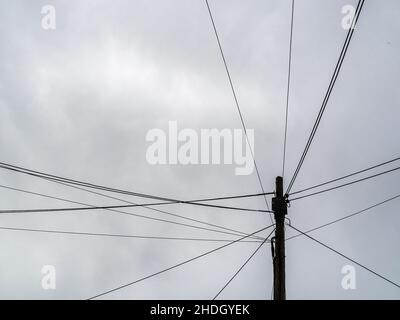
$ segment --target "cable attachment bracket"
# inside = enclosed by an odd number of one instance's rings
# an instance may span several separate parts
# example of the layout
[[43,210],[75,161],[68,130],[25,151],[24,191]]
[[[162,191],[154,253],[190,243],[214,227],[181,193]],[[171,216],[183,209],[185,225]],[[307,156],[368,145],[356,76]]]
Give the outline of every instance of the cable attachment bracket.
[[272,198],[272,212],[273,210],[275,214],[280,214],[287,215],[287,209],[289,202],[285,196],[281,196],[283,197],[276,197]]

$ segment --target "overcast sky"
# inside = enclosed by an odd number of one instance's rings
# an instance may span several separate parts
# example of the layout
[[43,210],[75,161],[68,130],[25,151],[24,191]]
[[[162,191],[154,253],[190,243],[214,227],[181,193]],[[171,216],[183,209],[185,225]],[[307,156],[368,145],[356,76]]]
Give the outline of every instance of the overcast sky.
[[[146,133],[153,128],[168,129],[168,121],[176,120],[180,129],[241,128],[240,123],[204,0],[150,0],[20,1],[0,0],[0,161],[107,186],[168,197],[186,199],[261,192],[256,175],[235,176],[234,165],[150,165],[146,160]],[[400,3],[396,0],[366,0],[340,75],[313,143],[292,191],[318,183],[397,157],[400,150],[400,112],[399,105]],[[221,245],[216,243],[124,239],[3,231],[0,235],[0,298],[84,299],[158,271]],[[247,127],[255,130],[255,156],[265,190],[273,191],[275,177],[281,174],[291,5],[291,0],[209,0]],[[350,0],[297,0],[294,21],[292,74],[285,183],[293,174],[322,101],[347,32],[341,25],[343,5],[357,3]],[[400,290],[357,266],[357,290],[343,290],[341,268],[351,263],[304,237],[287,241],[287,298],[292,299],[399,299]],[[313,236],[394,281],[400,283],[399,231],[400,221],[398,200],[315,232]],[[255,249],[256,243],[240,243],[176,269],[104,297],[111,299],[211,299]],[[102,211],[49,213],[0,216],[0,226],[179,237],[233,238],[220,234]],[[305,230],[344,216],[400,193],[399,174],[395,172],[366,182],[292,203],[288,214],[294,226]],[[219,297],[225,299],[270,299],[272,284],[272,264],[269,244],[265,246]],[[269,217],[262,213],[240,212],[170,204],[164,210],[247,232],[253,232],[269,224]],[[0,174],[0,184],[96,205],[112,205],[120,202],[3,170]],[[0,189],[0,209],[16,209],[70,206],[66,203]],[[55,265],[57,274],[57,290],[42,290],[42,265]],[[44,30],[41,25],[43,5],[53,5],[56,10],[56,30]],[[222,203],[266,209],[262,197]],[[125,211],[167,219],[175,219],[143,208],[132,208]],[[130,201],[144,202],[143,199],[123,197]]]

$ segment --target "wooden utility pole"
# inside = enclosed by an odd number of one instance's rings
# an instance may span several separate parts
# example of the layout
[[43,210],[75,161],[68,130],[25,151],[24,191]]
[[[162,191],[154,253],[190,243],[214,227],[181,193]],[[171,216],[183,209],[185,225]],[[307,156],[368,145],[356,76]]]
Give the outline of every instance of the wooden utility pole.
[[287,202],[285,197],[283,194],[283,178],[279,176],[276,179],[276,187],[275,196],[272,200],[272,209],[274,213],[275,221],[276,225],[274,241],[272,242],[273,250],[273,261],[274,283],[274,300],[286,300],[285,279],[285,229],[284,224],[285,220],[285,216],[287,213]]

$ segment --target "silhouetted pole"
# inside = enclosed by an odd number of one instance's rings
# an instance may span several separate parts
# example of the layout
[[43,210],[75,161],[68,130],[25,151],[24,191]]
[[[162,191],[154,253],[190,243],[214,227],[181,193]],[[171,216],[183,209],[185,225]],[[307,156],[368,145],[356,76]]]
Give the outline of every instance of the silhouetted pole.
[[276,226],[274,241],[272,244],[274,247],[273,267],[274,275],[274,300],[286,300],[285,279],[285,231],[284,226],[285,216],[287,213],[287,204],[285,196],[283,194],[283,178],[278,176],[276,179],[276,187],[275,196],[272,200],[272,209],[274,212]]

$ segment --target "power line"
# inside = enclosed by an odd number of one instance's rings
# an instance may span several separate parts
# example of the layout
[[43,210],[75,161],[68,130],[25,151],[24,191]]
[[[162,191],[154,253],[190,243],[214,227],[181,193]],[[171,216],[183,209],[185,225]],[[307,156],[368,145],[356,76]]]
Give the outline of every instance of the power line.
[[[132,192],[110,188],[93,184],[62,177],[53,175],[46,173],[25,168],[18,166],[13,165],[2,162],[0,162],[0,168],[13,171],[43,179],[57,183],[62,185],[81,190],[91,193],[103,196],[108,198],[119,199],[107,195],[82,188],[75,185],[76,184],[90,188],[90,187],[110,192],[114,192],[131,195],[135,195]],[[203,224],[234,232],[240,235],[247,234],[233,229],[220,226],[199,220],[186,217],[162,210],[157,209],[148,207],[144,207],[144,208],[183,219],[197,222]],[[132,204],[137,204],[120,199],[119,200]],[[173,200],[170,202],[177,203],[181,200]],[[214,199],[222,200],[222,196]],[[210,197],[207,201],[212,200]],[[273,194],[272,192],[267,194]],[[239,197],[238,195],[233,197]],[[76,201],[71,203],[77,203]],[[226,197],[229,198],[234,198],[232,197]]]
[[244,211],[251,212],[268,213],[272,213],[272,211],[270,210],[255,209],[239,207],[226,206],[220,205],[213,205],[204,203],[200,203],[194,202],[195,203],[184,201],[179,203],[194,205],[212,208],[224,209],[229,210]]
[[354,22],[351,28],[349,28],[346,39],[337,63],[329,85],[320,109],[311,132],[304,150],[296,169],[287,189],[286,193],[289,194],[293,185],[302,166],[306,156],[308,152],[317,130],[330,97],[332,91],[335,84],[340,71],[346,54],[354,32],[356,26],[365,1],[366,0],[359,0],[353,20]]
[[326,182],[315,185],[307,188],[290,193],[291,196],[300,193],[314,189],[335,182],[354,176],[363,173],[377,168],[391,163],[400,160],[400,156],[391,160],[363,169],[340,177],[335,179],[330,180]]
[[360,179],[356,180],[343,184],[333,187],[316,192],[302,196],[292,199],[289,200],[292,201],[293,201],[305,198],[323,193],[334,190],[351,185],[377,177],[382,175],[396,171],[400,169],[400,167],[397,167],[390,170],[389,170],[376,174]]
[[[0,214],[9,214],[30,213],[35,213],[56,212],[79,211],[95,210],[116,209],[130,208],[147,206],[148,205],[154,205],[154,203],[149,204],[145,204],[129,205],[119,205],[103,206],[81,207],[76,207],[54,208],[50,208],[28,209],[18,209],[0,210]],[[232,207],[226,207],[220,206],[218,207],[233,210],[238,210],[254,212],[261,212],[258,210],[248,209]],[[160,203],[161,205],[166,203]],[[263,212],[265,211],[260,211]]]
[[[131,208],[138,207],[144,207],[160,205],[170,204],[170,202],[161,202],[159,203],[148,203],[138,204],[120,205],[102,206],[80,207],[55,208],[26,209],[20,209],[0,210],[0,214],[19,213],[32,213],[51,212],[74,211],[96,210],[111,209]],[[208,205],[214,208],[219,208],[223,209],[243,211],[254,212],[270,212],[270,211],[255,209],[236,207],[228,206],[212,205]],[[200,205],[209,206],[204,204]]]
[[292,48],[293,32],[294,18],[295,2],[296,1],[292,0],[291,15],[290,39],[289,44],[288,72],[287,81],[287,85],[286,106],[285,119],[284,140],[283,157],[282,174],[282,178],[284,178],[285,168],[286,154],[287,134],[288,116],[289,106],[290,88],[291,72],[292,52]]
[[[222,47],[212,13],[211,9],[209,5],[208,0],[205,1],[210,18],[214,32],[218,45],[219,49],[227,75],[232,93],[235,103],[240,119],[246,138],[246,140],[250,150],[254,164],[255,169],[262,193],[265,193],[260,174],[258,168],[250,142],[247,134],[247,130],[243,116],[241,110],[233,83],[229,70],[224,53]],[[269,211],[269,203],[264,195],[264,200]],[[271,222],[273,222],[272,216],[270,215]]]
[[[304,232],[308,234],[312,232],[326,227],[332,225],[336,223],[364,213],[372,209],[392,201],[398,198],[400,198],[400,194],[375,204],[363,209],[350,214],[343,217],[324,224],[306,231]],[[287,238],[286,240],[290,240],[294,238],[296,238],[302,235],[303,234],[298,234]]]
[[[103,233],[85,232],[71,231],[59,230],[37,229],[28,228],[8,227],[0,226],[0,230],[10,231],[14,231],[29,232],[50,234],[71,235],[104,237],[123,238],[147,239],[152,240],[168,240],[187,241],[210,242],[230,242],[234,240],[228,239],[222,239],[200,238],[176,237],[153,236],[135,235],[117,234]],[[262,240],[244,240],[240,242],[247,243],[258,243]]]
[[[151,210],[157,212],[189,221],[194,222],[213,227],[216,227],[220,229],[229,231],[234,232],[240,236],[242,235],[246,235],[247,233],[239,231],[235,229],[230,228],[207,222],[173,213],[168,211],[162,210],[148,206],[140,205],[145,209]],[[139,205],[138,204],[127,200],[115,197],[102,193],[91,190],[66,183],[58,181],[48,180],[50,179],[43,178],[43,179],[72,188],[101,196],[107,198],[135,205]],[[255,197],[262,195],[270,195],[275,193],[273,191],[269,193],[261,194],[251,194],[231,196],[220,197],[214,198],[206,198],[194,200],[190,200],[193,202],[212,201],[232,199],[242,198]],[[174,201],[170,204],[175,203]],[[258,236],[254,238],[259,238]],[[231,234],[230,232],[227,234]]]
[[32,176],[53,181],[58,181],[62,182],[100,190],[127,195],[144,198],[165,201],[180,202],[180,200],[163,197],[156,196],[147,194],[134,192],[118,189],[103,186],[71,179],[49,174],[43,172],[32,170],[25,168],[12,165],[0,162],[0,168],[29,175]]
[[[143,206],[144,209],[146,209],[161,213],[167,215],[180,218],[181,219],[188,221],[194,222],[205,225],[229,231],[234,231],[232,232],[238,233],[239,236],[244,235],[246,235],[246,233],[233,229],[215,224],[204,221],[197,219],[191,218],[168,211],[162,210],[148,206]],[[84,191],[93,194],[119,201],[130,204],[137,205],[139,204],[130,201],[98,192],[84,188],[64,183],[63,182],[53,181],[53,182],[72,188]],[[215,198],[213,199],[217,199],[219,198]],[[204,199],[207,200],[208,202],[208,199]],[[201,200],[196,200],[199,201]]]
[[193,203],[210,201],[226,200],[235,199],[246,198],[263,196],[270,195],[274,195],[274,192],[265,192],[263,193],[247,194],[243,195],[229,196],[221,197],[209,198],[199,199],[189,200],[186,202]]
[[[182,219],[199,223],[231,231],[234,230],[227,228],[206,222],[196,219],[191,218],[177,214],[167,211],[151,207],[154,205],[158,205],[177,204],[176,202],[150,203],[152,204],[139,204],[116,197],[84,188],[57,181],[51,181],[65,186],[97,195],[107,198],[120,201],[126,203],[138,206],[150,210]],[[248,194],[246,195],[234,196],[214,198],[210,198],[194,200],[190,200],[189,202],[193,202],[214,201],[221,200],[242,198],[253,197],[259,196],[264,194]],[[274,194],[272,192],[267,194]]]
[[[202,222],[201,220],[197,220],[196,222],[216,227],[226,230],[233,231],[230,232],[208,228],[186,224],[181,223],[169,220],[152,217],[147,216],[114,209],[104,209],[115,213],[133,216],[145,219],[157,221],[176,225],[203,230],[226,234],[230,235],[241,236],[246,233],[232,229],[224,227],[211,224],[212,223]],[[0,185],[1,188],[3,188],[25,193],[43,197],[70,203],[84,205],[90,207],[95,207],[89,204],[75,201],[57,197],[50,196],[45,194],[39,193],[34,192],[21,189],[4,186]]]
[[315,242],[335,253],[348,260],[366,270],[378,277],[395,286],[400,289],[400,285],[389,279],[387,277],[383,276],[375,271],[358,262],[351,258],[336,250],[322,242],[292,226],[292,225],[288,224],[291,228],[298,232],[299,232]]
[[[198,206],[211,207],[217,208],[228,209],[228,206],[222,206],[214,205],[210,204],[198,203],[203,201],[202,199],[198,200],[194,203],[187,201],[156,196],[140,193],[107,187],[62,177],[57,176],[45,173],[16,166],[0,162],[0,168],[1,168],[33,176],[55,182],[61,182],[65,184],[70,184],[85,187],[103,190],[104,191],[145,198],[148,198],[161,201],[166,201],[172,204],[178,203],[189,204]],[[227,197],[228,199],[236,197],[244,197],[242,196],[236,196],[232,197]],[[213,197],[208,199],[204,201],[212,201]],[[218,200],[223,200],[223,197],[219,197]],[[157,202],[151,205],[159,205]]]
[[[202,203],[202,202],[211,201],[233,199],[270,195],[274,192],[266,192],[254,194],[230,196],[213,198],[199,199],[191,201],[180,200],[160,197],[143,194],[124,190],[116,189],[84,182],[56,176],[45,173],[11,165],[2,163],[0,161],[0,168],[37,177],[38,178],[60,183],[64,185],[76,185],[98,189],[110,192],[114,192],[134,196],[166,201],[162,203],[157,203],[147,204],[146,206],[173,204],[186,204],[207,207],[225,209],[230,209],[230,206],[222,206]],[[270,213],[272,211],[254,209],[250,209],[250,211]],[[240,210],[240,208],[236,208],[232,210]],[[104,194],[97,194],[105,196]],[[243,211],[249,211],[248,209]],[[86,189],[82,189],[87,191]]]
[[236,272],[228,281],[220,290],[214,297],[213,300],[215,300],[223,291],[235,278],[249,262],[254,256],[261,248],[266,242],[275,230],[275,228],[262,242],[251,255],[244,263]]
[[181,266],[198,259],[220,250],[240,241],[270,228],[273,227],[273,224],[263,228],[250,234],[221,246],[189,259],[162,270],[141,278],[137,280],[122,285],[101,293],[91,297],[88,300],[96,299],[97,298],[119,290],[138,283],[153,277],[171,270]]

